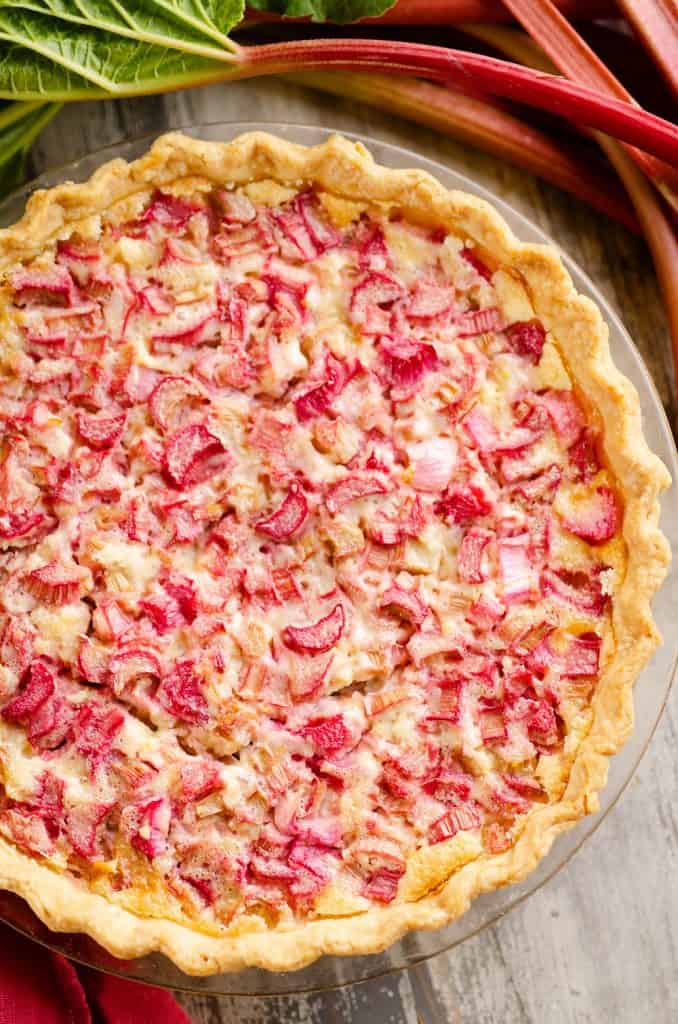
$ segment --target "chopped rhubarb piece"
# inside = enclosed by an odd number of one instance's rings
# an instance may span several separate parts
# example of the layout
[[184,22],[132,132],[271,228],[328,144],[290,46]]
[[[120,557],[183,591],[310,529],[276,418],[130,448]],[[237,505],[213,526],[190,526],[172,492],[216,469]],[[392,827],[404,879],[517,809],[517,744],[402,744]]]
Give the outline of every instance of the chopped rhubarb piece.
[[474,804],[464,804],[450,809],[440,818],[432,824],[429,830],[429,838],[432,845],[453,837],[460,831],[474,830],[482,825],[482,818],[479,809]]
[[482,741],[484,743],[500,743],[505,741],[507,737],[507,730],[503,715],[500,710],[494,709],[485,709],[480,711],[479,718],[479,724]]
[[344,631],[345,623],[345,614],[343,606],[339,602],[327,616],[310,625],[302,626],[288,626],[283,630],[282,638],[285,645],[296,652],[305,655],[314,655],[327,652],[336,645]]
[[477,254],[473,248],[465,247],[460,252],[460,256],[475,270],[477,274],[485,280],[490,281],[492,276],[492,272],[489,268]]
[[560,742],[560,738],[556,716],[552,706],[545,700],[541,700],[527,722],[529,738],[540,746],[548,748],[554,747]]
[[464,582],[475,584],[483,582],[487,575],[482,566],[483,553],[488,544],[493,538],[492,532],[478,527],[472,527],[465,533],[457,554],[459,578]]
[[176,230],[184,227],[190,218],[197,213],[201,212],[203,208],[198,204],[156,189],[148,205],[139,218],[138,223],[145,224],[156,223],[169,230]]
[[325,881],[329,878],[330,870],[327,857],[332,856],[332,851],[326,847],[316,844],[309,844],[296,839],[288,855],[288,864],[294,868],[304,868],[321,881]]
[[488,594],[489,595],[481,595],[471,606],[466,615],[467,620],[474,624],[478,628],[484,630],[492,630],[497,623],[501,621],[506,612],[506,604],[498,598]]
[[538,780],[530,776],[519,776],[508,774],[503,774],[502,779],[506,786],[515,793],[531,801],[540,802],[546,802],[548,797],[541,784]]
[[83,577],[83,572],[74,562],[69,565],[63,564],[55,560],[31,571],[24,581],[27,588],[36,599],[46,604],[58,606],[72,603],[79,598]]
[[77,662],[77,668],[85,681],[99,685],[104,685],[108,678],[109,653],[106,649],[85,635],[80,640]]
[[222,788],[223,783],[218,764],[204,759],[196,758],[185,762],[181,767],[181,784],[184,797],[190,801],[198,801],[213,792]]
[[166,710],[179,719],[197,725],[205,725],[209,719],[209,711],[202,678],[195,672],[193,659],[184,659],[176,662],[173,671],[164,677],[157,692],[157,698]]
[[390,307],[404,292],[403,284],[389,273],[370,271],[358,283],[351,293],[350,308],[352,320],[361,326],[363,333],[370,334],[382,334],[388,329],[390,316],[384,306]]
[[396,583],[389,587],[382,596],[379,602],[379,607],[393,610],[400,616],[416,626],[420,626],[428,614],[429,609],[416,590],[408,590]]
[[545,570],[542,574],[541,583],[544,594],[587,614],[591,614],[598,617],[602,615],[608,602],[599,578],[581,573],[570,575],[564,570],[557,571]]
[[578,441],[586,425],[583,413],[572,392],[567,390],[558,390],[552,389],[541,395],[541,401],[545,407],[551,420],[557,436],[564,447],[569,448]]
[[176,345],[190,347],[195,347],[203,344],[213,339],[216,335],[218,328],[218,321],[214,313],[207,313],[198,317],[194,322],[188,325],[181,323],[173,329],[153,334],[152,339],[154,350],[163,350],[168,346]]
[[419,390],[426,375],[438,368],[439,362],[435,348],[431,345],[408,338],[385,338],[380,339],[379,350],[385,369],[385,380],[390,390],[391,398],[395,401],[407,401]]
[[11,277],[10,284],[14,291],[17,302],[21,305],[49,304],[69,307],[74,303],[76,296],[76,289],[70,273],[66,267],[56,266],[48,269],[16,271]]
[[591,632],[579,635],[573,638],[565,653],[560,660],[559,667],[561,675],[566,678],[573,678],[593,676],[597,675],[599,670],[599,662],[602,639],[598,634]]
[[503,322],[500,310],[496,306],[466,313],[458,323],[458,337],[463,338],[475,337],[482,334],[499,332],[502,328]]
[[613,537],[619,528],[621,518],[617,500],[612,490],[605,486],[599,486],[569,506],[560,516],[565,529],[591,544],[595,545],[605,543]]
[[150,860],[164,852],[171,823],[171,806],[168,797],[153,797],[131,806],[131,819],[133,823],[130,836],[131,843]]
[[88,702],[79,708],[74,732],[76,750],[86,759],[91,776],[95,778],[111,756],[114,742],[124,724],[124,715],[118,708],[92,702]]
[[253,420],[248,439],[252,446],[261,450],[281,454],[285,453],[286,436],[292,428],[291,424],[283,421],[276,417],[268,409],[258,409],[253,415]]
[[380,476],[373,474],[368,475],[350,474],[342,479],[330,485],[327,489],[325,497],[325,503],[329,512],[333,515],[340,511],[343,507],[352,502],[373,495],[386,493],[391,490],[391,486]]
[[415,666],[419,665],[428,659],[441,654],[458,653],[464,649],[464,640],[458,636],[447,635],[431,630],[417,632],[407,643],[407,650]]
[[248,224],[256,218],[256,208],[248,197],[243,192],[220,190],[215,196],[223,220],[228,224]]
[[165,452],[165,471],[175,485],[181,488],[190,487],[206,480],[229,467],[231,460],[221,441],[202,424],[189,424],[172,434],[168,440]]
[[492,512],[493,504],[489,496],[483,492],[481,488],[472,483],[467,485],[459,486],[447,491],[435,504],[435,513],[457,524],[462,524],[470,520],[480,518]]
[[289,679],[289,690],[292,700],[297,702],[306,700],[318,694],[326,681],[332,662],[332,655],[328,658],[314,658],[312,661],[307,653],[303,660],[297,662],[294,666]]
[[424,281],[418,281],[405,308],[406,315],[413,319],[428,321],[450,312],[455,307],[455,292],[453,288],[443,287]]
[[7,620],[0,643],[0,664],[17,676],[21,675],[28,667],[31,662],[33,651],[33,644],[35,632],[28,620],[20,617],[14,617]]
[[76,418],[78,432],[87,445],[97,450],[106,449],[114,446],[120,439],[124,430],[126,419],[126,412],[112,415],[106,414],[92,415],[78,410]]
[[314,208],[312,193],[304,193],[297,196],[288,206],[281,208],[271,208],[271,213],[283,256],[305,262],[319,256],[327,249],[337,244],[340,240],[340,236],[326,225],[322,221]]
[[322,219],[320,205],[312,192],[308,191],[298,195],[294,201],[294,206],[300,214],[305,226],[315,245],[319,256],[330,248],[335,247],[341,243],[341,235],[332,226]]
[[65,830],[73,850],[82,857],[89,860],[93,859],[97,853],[97,835],[99,827],[110,812],[114,804],[109,803],[78,804],[69,809],[66,818]]
[[352,744],[352,738],[341,715],[335,715],[331,718],[317,718],[307,722],[301,730],[301,734],[311,743],[316,752],[327,756],[341,750]]
[[13,699],[2,708],[1,715],[6,721],[17,722],[23,722],[35,715],[54,693],[56,688],[55,678],[51,670],[42,661],[34,661],[28,671],[24,687]]
[[0,540],[5,541],[36,539],[36,534],[43,532],[45,528],[49,528],[50,522],[43,513],[24,510],[17,513],[12,512],[0,514]]
[[254,874],[265,879],[282,882],[292,881],[297,877],[297,873],[293,867],[276,858],[255,853],[252,858],[249,865]]
[[280,505],[270,516],[256,521],[254,525],[256,530],[277,541],[284,541],[289,539],[302,527],[308,516],[308,502],[298,486],[293,484]]
[[108,667],[111,688],[116,695],[121,695],[127,686],[141,678],[147,676],[159,678],[161,674],[160,662],[155,652],[146,648],[134,645],[130,645],[114,654],[110,659]]
[[[561,482],[562,473],[559,467],[553,464],[543,472],[529,479],[523,480],[513,485],[510,490],[511,495],[519,495],[529,502],[535,502],[547,498],[551,498]],[[507,460],[502,460],[502,469],[504,469],[504,464]]]
[[573,467],[576,471],[573,475],[576,480],[586,482],[593,478],[600,469],[596,448],[596,437],[588,430],[584,430],[578,440],[569,448],[568,453]]
[[496,428],[484,411],[479,405],[475,405],[463,421],[463,426],[477,447],[483,452],[495,450],[498,440]]
[[440,437],[417,443],[410,451],[410,460],[413,470],[411,483],[416,490],[434,493],[444,491],[449,483],[457,462],[457,447],[455,442],[451,439]]
[[163,430],[175,430],[183,424],[183,418],[193,410],[202,397],[200,390],[194,382],[184,377],[172,375],[163,377],[152,390],[149,399],[149,409],[154,422]]
[[511,848],[513,841],[510,830],[505,826],[499,822],[491,822],[484,825],[482,831],[483,846],[490,854],[500,854]]
[[198,594],[195,583],[188,577],[176,571],[171,571],[162,575],[162,584],[167,593],[176,601],[183,617],[189,623],[193,623],[198,613]]
[[328,352],[325,363],[324,379],[321,383],[316,385],[296,398],[294,404],[299,422],[305,422],[322,414],[329,409],[333,401],[342,391],[350,376],[345,364]]
[[511,350],[517,354],[525,357],[532,363],[537,364],[541,357],[546,335],[543,325],[538,320],[534,320],[515,322],[506,328],[505,333]]
[[401,873],[396,873],[386,870],[381,870],[375,873],[362,888],[362,895],[368,899],[387,904],[392,902],[397,895],[399,882],[400,878],[404,872],[404,868]]
[[138,604],[152,622],[154,628],[159,635],[163,635],[184,624],[185,620],[177,601],[168,595],[158,595],[142,600]]
[[499,541],[497,546],[500,569],[503,585],[503,596],[507,602],[519,602],[532,599],[535,588],[534,568],[530,555],[531,540],[529,534],[523,534],[515,537],[504,538]]

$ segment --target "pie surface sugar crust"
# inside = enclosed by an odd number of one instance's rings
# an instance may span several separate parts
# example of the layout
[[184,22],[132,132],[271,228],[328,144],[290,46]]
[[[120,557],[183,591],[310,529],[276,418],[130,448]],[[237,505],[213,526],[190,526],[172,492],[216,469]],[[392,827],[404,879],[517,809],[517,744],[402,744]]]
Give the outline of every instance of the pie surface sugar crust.
[[0,885],[22,895],[52,929],[85,931],[118,957],[162,950],[187,972],[303,966],[321,954],[374,953],[413,928],[442,926],[462,913],[476,894],[524,878],[562,830],[595,807],[608,762],[632,727],[632,683],[659,640],[648,605],[669,561],[656,500],[668,474],[643,441],[636,392],[610,361],[605,325],[593,303],[577,294],[554,249],[519,243],[488,203],[446,190],[423,172],[380,169],[362,146],[336,137],[311,150],[254,132],[225,145],[165,135],[135,164],[114,161],[85,182],[35,194],[22,221],[0,234]]

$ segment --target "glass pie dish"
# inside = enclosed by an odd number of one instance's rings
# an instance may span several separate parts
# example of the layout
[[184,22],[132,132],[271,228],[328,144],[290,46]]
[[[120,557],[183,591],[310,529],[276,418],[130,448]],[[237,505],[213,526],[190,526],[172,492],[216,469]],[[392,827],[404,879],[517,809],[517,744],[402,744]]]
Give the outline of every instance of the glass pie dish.
[[[466,915],[442,931],[414,933],[381,954],[357,958],[325,958],[302,970],[285,974],[272,974],[254,969],[199,979],[189,978],[163,957],[156,954],[131,961],[117,961],[88,938],[80,935],[55,936],[39,923],[21,901],[9,896],[0,899],[0,912],[7,921],[34,938],[92,966],[155,984],[217,994],[269,995],[313,990],[362,981],[389,971],[407,968],[460,942],[497,919],[530,894],[564,865],[593,830],[624,789],[649,741],[668,693],[675,663],[675,640],[669,640],[637,682],[637,716],[635,732],[619,757],[612,763],[608,785],[602,795],[600,812],[582,822],[557,842],[551,853],[524,882],[479,898]],[[674,472],[677,467],[672,439],[649,377],[628,336],[606,303],[572,261],[562,256],[579,290],[596,301],[610,327],[611,345],[617,365],[637,385],[645,415],[645,430],[649,443]],[[417,167],[431,172],[444,186],[480,194],[498,208],[519,237],[527,241],[548,242],[544,235],[500,200],[458,174],[407,151],[368,138],[352,136],[365,144],[379,163],[397,167]],[[148,147],[149,137],[96,152],[69,166],[51,172],[6,202],[0,211],[3,223],[12,223],[20,215],[29,190],[52,185],[65,179],[84,180],[99,165],[112,157],[135,158]],[[187,134],[207,139],[226,141],[247,130],[265,128],[288,140],[312,145],[323,140],[329,133],[321,129],[253,123],[182,126]],[[667,638],[671,635],[670,611],[676,592],[677,577],[675,568],[658,599],[655,612],[658,625]],[[663,498],[663,528],[671,541],[676,541],[676,486]]]

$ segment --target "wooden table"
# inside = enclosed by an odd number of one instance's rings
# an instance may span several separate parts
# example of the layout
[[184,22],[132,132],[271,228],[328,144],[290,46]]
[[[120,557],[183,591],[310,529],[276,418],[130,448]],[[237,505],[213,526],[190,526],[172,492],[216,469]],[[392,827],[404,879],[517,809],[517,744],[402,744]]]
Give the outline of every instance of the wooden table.
[[[678,1020],[678,693],[674,692],[650,750],[622,800],[567,868],[501,922],[431,963],[428,969],[440,1003],[440,1024],[561,1024],[669,1024]],[[263,80],[127,102],[71,105],[47,129],[33,151],[36,172],[122,138],[160,130],[165,124],[248,119],[315,124],[347,131],[359,131],[412,148],[461,170],[506,199],[553,236],[587,271],[619,313],[648,363],[670,418],[675,421],[667,327],[646,245],[579,202],[517,170],[404,121],[275,80]],[[410,980],[405,976],[330,995],[267,1001],[180,997],[195,1024],[338,1024],[350,1021],[378,1024],[415,1024],[417,1018]]]

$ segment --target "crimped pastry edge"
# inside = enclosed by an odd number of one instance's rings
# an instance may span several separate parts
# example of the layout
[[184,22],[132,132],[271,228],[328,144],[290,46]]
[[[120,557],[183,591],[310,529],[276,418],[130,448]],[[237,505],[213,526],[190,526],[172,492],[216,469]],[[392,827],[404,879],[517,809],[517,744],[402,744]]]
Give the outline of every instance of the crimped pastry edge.
[[649,602],[665,576],[670,559],[669,545],[659,528],[659,494],[671,481],[667,470],[644,442],[638,393],[611,361],[606,324],[594,303],[578,294],[554,247],[521,243],[490,204],[469,194],[445,189],[427,173],[417,170],[395,170],[376,165],[365,147],[336,136],[311,149],[254,131],[228,143],[204,142],[174,132],[158,138],[147,154],[130,164],[118,159],[103,166],[84,184],[65,184],[33,194],[19,223],[0,232],[0,272],[33,255],[84,217],[102,211],[129,195],[190,177],[213,183],[239,185],[268,178],[296,187],[310,183],[344,198],[397,204],[407,218],[444,225],[490,252],[498,263],[517,272],[526,284],[535,312],[557,344],[577,388],[602,419],[604,455],[616,481],[624,503],[623,535],[628,551],[625,578],[615,598],[612,617],[616,653],[600,678],[592,703],[593,720],[574,757],[567,786],[560,802],[534,807],[516,844],[502,855],[483,854],[463,866],[434,892],[414,902],[393,904],[349,917],[320,919],[291,925],[215,937],[166,919],[140,917],[94,893],[0,839],[0,886],[22,896],[49,928],[59,932],[85,932],[115,956],[127,959],[159,950],[188,974],[203,975],[252,967],[278,971],[299,969],[323,955],[356,955],[380,952],[412,929],[442,927],[465,912],[476,895],[522,880],[549,850],[556,836],[599,807],[597,793],[606,783],[609,757],[622,746],[633,724],[632,684],[660,641]]

